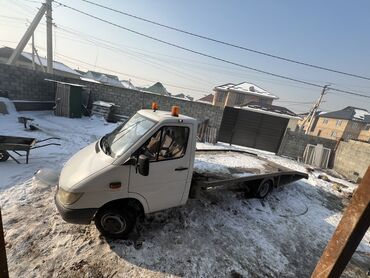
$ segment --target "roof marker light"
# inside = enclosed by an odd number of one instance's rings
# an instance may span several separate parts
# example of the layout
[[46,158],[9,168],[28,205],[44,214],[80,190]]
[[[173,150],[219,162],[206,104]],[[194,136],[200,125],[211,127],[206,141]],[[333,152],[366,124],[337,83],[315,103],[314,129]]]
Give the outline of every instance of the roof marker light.
[[171,115],[171,116],[178,117],[179,115],[180,110],[179,106],[172,106]]
[[156,110],[158,110],[158,104],[156,102],[152,102],[152,109],[155,113]]

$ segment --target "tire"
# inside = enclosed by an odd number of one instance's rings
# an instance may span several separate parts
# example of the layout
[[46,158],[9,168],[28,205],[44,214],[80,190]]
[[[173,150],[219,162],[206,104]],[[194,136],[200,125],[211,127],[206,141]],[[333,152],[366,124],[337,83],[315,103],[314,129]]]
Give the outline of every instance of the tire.
[[267,181],[262,181],[258,188],[257,189],[256,194],[255,192],[255,197],[262,199],[266,197],[269,193],[271,191],[272,187],[273,184],[271,180],[265,180]]
[[8,160],[9,156],[8,152],[4,150],[0,150],[0,162],[4,162],[4,161]]
[[109,207],[102,208],[98,211],[95,217],[95,224],[100,233],[105,236],[109,238],[118,239],[125,239],[131,231],[133,229],[136,219],[135,213],[127,207],[107,206]]

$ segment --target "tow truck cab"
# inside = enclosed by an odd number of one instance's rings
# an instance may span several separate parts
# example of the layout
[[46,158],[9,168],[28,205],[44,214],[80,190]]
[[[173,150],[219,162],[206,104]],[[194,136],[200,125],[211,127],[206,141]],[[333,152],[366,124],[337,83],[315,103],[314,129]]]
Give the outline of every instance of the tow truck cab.
[[140,110],[133,117],[99,140],[76,153],[66,164],[61,173],[55,199],[56,205],[63,219],[68,222],[79,224],[88,224],[93,220],[101,233],[110,237],[117,238],[125,237],[133,227],[136,217],[141,213],[149,213],[185,204],[188,198],[192,177],[196,143],[197,121],[193,118],[178,114],[178,107],[174,107],[171,112],[155,110]]

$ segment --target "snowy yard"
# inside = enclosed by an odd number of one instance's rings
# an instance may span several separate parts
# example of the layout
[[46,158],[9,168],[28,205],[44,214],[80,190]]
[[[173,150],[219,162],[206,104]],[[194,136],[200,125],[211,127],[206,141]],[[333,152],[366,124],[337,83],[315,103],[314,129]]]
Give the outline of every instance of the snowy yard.
[[[100,236],[94,225],[82,226],[65,223],[58,214],[54,202],[55,186],[47,186],[32,179],[33,175],[38,169],[47,167],[60,170],[65,162],[78,150],[115,128],[117,124],[108,124],[97,118],[70,119],[53,116],[51,112],[28,112],[21,114],[35,119],[41,128],[37,131],[27,131],[17,121],[17,114],[0,116],[1,134],[32,137],[40,139],[52,136],[60,137],[62,146],[52,146],[31,151],[29,165],[17,164],[11,160],[0,164],[0,202],[3,218],[9,268],[11,277],[167,277],[171,276],[190,277],[309,277],[334,230],[348,201],[348,192],[353,192],[354,185],[328,175],[330,179],[341,185],[342,191],[338,192],[332,183],[318,178],[319,172],[310,173],[308,180],[302,180],[274,191],[265,200],[245,199],[240,192],[220,189],[203,192],[201,198],[189,200],[185,206],[168,210],[148,216],[128,240],[107,240]],[[345,272],[344,277],[366,277],[370,266],[370,233],[368,232],[358,248]],[[294,161],[251,149],[263,158],[296,170],[306,172],[305,166]],[[223,157],[219,162],[215,156],[210,161],[224,171],[225,162],[229,167],[239,167],[243,157]],[[200,169],[210,158],[199,156],[196,163]],[[256,160],[248,167],[263,169],[263,162]],[[210,148],[214,146],[199,144],[199,148]],[[218,144],[216,148],[222,148],[226,145]]]

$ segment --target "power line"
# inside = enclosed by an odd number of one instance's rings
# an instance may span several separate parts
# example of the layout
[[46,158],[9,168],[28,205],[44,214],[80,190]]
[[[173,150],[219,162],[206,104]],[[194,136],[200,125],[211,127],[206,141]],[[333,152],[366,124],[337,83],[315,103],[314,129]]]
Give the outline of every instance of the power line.
[[[96,66],[97,68],[111,72],[118,74],[119,74],[145,81],[156,83],[157,81],[138,76],[114,70],[99,66]],[[210,93],[206,90],[203,90],[195,88],[186,87],[178,85],[165,82],[162,82],[162,84],[168,86],[176,88],[188,90],[205,94]],[[94,66],[93,64],[74,58],[58,53],[55,53],[56,55],[68,60],[73,60],[80,63],[90,66]],[[42,49],[46,49],[39,46],[38,47],[38,48]]]
[[325,67],[312,64],[291,59],[261,51],[234,44],[216,39],[201,35],[188,31],[167,25],[157,22],[144,18],[122,11],[105,6],[88,0],[80,0],[85,2],[117,13],[149,23],[162,27],[179,32],[195,37],[210,41],[228,46],[239,49],[270,57],[271,58],[277,59],[309,67],[331,72],[344,75],[362,79],[370,80],[370,77],[363,76],[356,74],[346,72]]
[[[59,24],[57,28],[64,31],[74,35],[81,39],[81,36],[88,36],[99,41],[91,41],[91,39],[83,38],[85,40],[95,45],[98,44],[104,44],[105,49],[113,50],[123,52],[121,48],[126,46],[116,44],[113,42],[100,39],[91,35],[85,34],[79,31],[69,27],[72,31],[62,28]],[[241,72],[231,72],[224,69],[220,69],[219,67],[215,69],[218,73],[227,74],[232,74],[233,76],[237,75],[241,76]],[[131,53],[125,52],[123,53],[130,55],[132,58],[144,60],[144,63],[149,63],[153,65],[156,62],[148,61],[146,58],[132,57],[136,55]],[[146,53],[142,53],[137,51],[131,50],[131,51],[136,53],[136,54],[146,56],[153,59],[159,59],[155,57]],[[267,81],[271,83],[278,84],[277,81],[271,81],[274,79],[267,79],[262,77],[258,77],[258,79]],[[164,55],[164,56],[178,59],[187,60],[182,58],[176,57],[155,52],[152,52],[157,55]],[[217,66],[216,64],[205,63],[204,65]],[[141,51],[150,52],[150,51],[145,50],[137,48],[133,48]],[[304,88],[297,86],[290,85],[284,84],[287,86],[291,86],[299,88]],[[367,93],[361,92],[355,92],[358,94],[365,94]],[[113,45],[108,48],[107,47],[107,43]],[[188,60],[194,62],[199,63],[198,61],[192,60]],[[163,69],[165,69],[161,65],[157,65]],[[203,83],[206,80],[202,80]],[[184,72],[180,74],[185,74]],[[178,69],[175,70],[178,71]],[[168,62],[163,62],[166,63]],[[250,74],[252,73],[247,73]],[[348,92],[350,91],[345,91]]]
[[[102,22],[109,24],[116,27],[127,31],[147,38],[179,49],[190,52],[195,54],[226,63],[243,68],[251,70],[268,75],[284,79],[303,84],[319,88],[321,88],[324,86],[317,84],[313,83],[282,75],[251,67],[221,58],[191,49],[174,43],[168,42],[146,34],[137,31],[123,26],[96,16],[77,9],[67,5],[54,0],[54,2],[62,6],[95,19]],[[363,97],[370,98],[370,96],[348,91],[343,90],[334,88],[331,88],[331,90],[339,92]]]
[[[181,78],[189,80],[193,82],[201,82],[204,84],[210,85],[210,82],[199,77],[191,74],[186,73],[180,70],[169,63],[157,61],[156,58],[153,62],[153,58],[149,57],[150,58],[140,57],[143,56],[148,56],[136,52],[127,50],[125,51],[121,48],[109,45],[105,43],[95,42],[91,40],[85,38],[86,42],[88,42],[92,45],[98,46],[104,49],[106,49],[115,53],[118,51],[123,53],[129,57],[141,63],[147,64],[164,71],[174,75],[180,76]],[[77,40],[62,36],[60,37],[69,39],[73,41]],[[83,37],[79,37],[79,39],[84,39]]]

